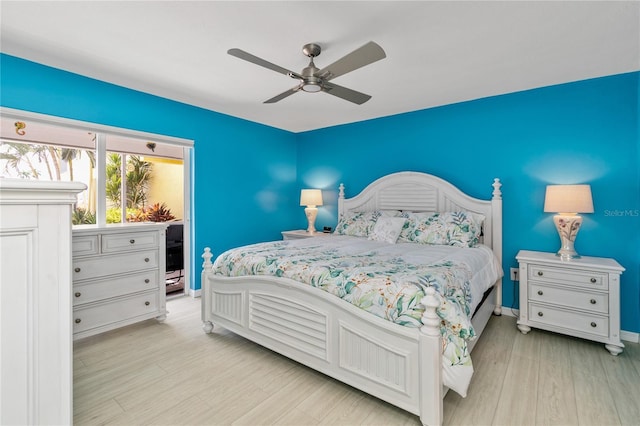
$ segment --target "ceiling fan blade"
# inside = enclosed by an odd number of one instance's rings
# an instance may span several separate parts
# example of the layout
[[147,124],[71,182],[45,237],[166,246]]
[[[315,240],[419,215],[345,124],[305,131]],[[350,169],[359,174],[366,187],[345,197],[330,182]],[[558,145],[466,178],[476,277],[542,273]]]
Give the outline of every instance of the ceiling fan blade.
[[327,81],[387,57],[384,51],[379,45],[372,41],[370,42],[350,53],[328,66],[321,69],[314,74],[316,77],[320,77]]
[[237,48],[232,48],[227,51],[228,54],[266,68],[288,76],[302,80],[302,76],[294,72],[274,64],[256,56]]
[[369,100],[371,96],[348,88],[330,83],[325,83],[322,89],[324,92],[354,103],[360,105],[364,103]]
[[297,86],[284,92],[274,97],[263,102],[264,103],[274,103],[279,101],[295,93],[300,90],[300,86]]

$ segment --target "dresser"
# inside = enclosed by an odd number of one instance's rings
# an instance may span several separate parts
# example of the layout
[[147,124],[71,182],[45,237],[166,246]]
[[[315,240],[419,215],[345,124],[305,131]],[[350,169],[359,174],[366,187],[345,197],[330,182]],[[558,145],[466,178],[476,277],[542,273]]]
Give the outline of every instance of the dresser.
[[621,353],[625,345],[620,341],[620,276],[625,269],[613,259],[586,256],[568,261],[562,261],[556,254],[522,250],[516,257],[519,263],[520,286],[519,291],[520,312],[517,326],[522,333],[527,334],[533,327],[604,343],[607,350],[613,355]]
[[73,285],[72,297],[73,303],[73,335],[75,340],[151,318],[163,321],[166,317],[165,265],[166,261],[165,235],[167,224],[143,224],[116,224],[101,228],[93,226],[81,226],[73,228],[73,263],[72,267]]
[[86,188],[84,184],[73,182],[52,182],[25,180],[0,179],[0,349],[0,425],[67,425],[73,423],[72,394],[73,376],[71,282],[71,206],[77,202],[77,194]]

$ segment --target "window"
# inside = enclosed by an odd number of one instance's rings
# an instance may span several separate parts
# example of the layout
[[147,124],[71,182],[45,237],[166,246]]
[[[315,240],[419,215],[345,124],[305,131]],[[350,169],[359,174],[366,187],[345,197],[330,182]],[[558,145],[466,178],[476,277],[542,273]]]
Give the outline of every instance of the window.
[[78,181],[85,183],[87,190],[80,194],[72,216],[73,225],[128,222],[184,220],[184,178],[183,147],[165,143],[159,140],[133,137],[126,135],[80,129],[41,122],[37,120],[19,119],[2,116],[2,136],[0,144],[0,167],[3,177],[28,179]]

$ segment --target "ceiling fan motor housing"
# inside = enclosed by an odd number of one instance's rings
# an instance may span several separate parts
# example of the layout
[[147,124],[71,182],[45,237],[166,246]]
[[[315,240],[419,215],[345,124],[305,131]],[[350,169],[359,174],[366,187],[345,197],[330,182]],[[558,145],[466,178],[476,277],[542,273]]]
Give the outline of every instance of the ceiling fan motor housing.
[[303,69],[301,74],[303,78],[303,80],[300,87],[303,91],[312,93],[321,91],[322,89],[323,82],[321,78],[315,76],[315,73],[320,70],[313,64],[313,56],[309,65]]

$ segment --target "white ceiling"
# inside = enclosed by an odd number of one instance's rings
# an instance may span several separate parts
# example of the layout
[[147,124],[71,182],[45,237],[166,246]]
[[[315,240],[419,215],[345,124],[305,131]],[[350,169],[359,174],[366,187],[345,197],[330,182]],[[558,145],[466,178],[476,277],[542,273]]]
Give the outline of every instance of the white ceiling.
[[[455,1],[334,1],[259,2],[229,1],[0,1],[2,52],[112,83],[290,131],[299,132],[555,84],[640,70],[640,1],[459,2]],[[297,93],[273,105],[262,102],[296,85],[295,80],[226,54],[234,46],[298,73],[309,63],[301,50],[304,44],[315,41],[324,49],[315,62],[320,69],[371,40],[385,49],[387,58],[332,80],[337,84],[372,95],[372,99],[360,106],[323,93]]]

